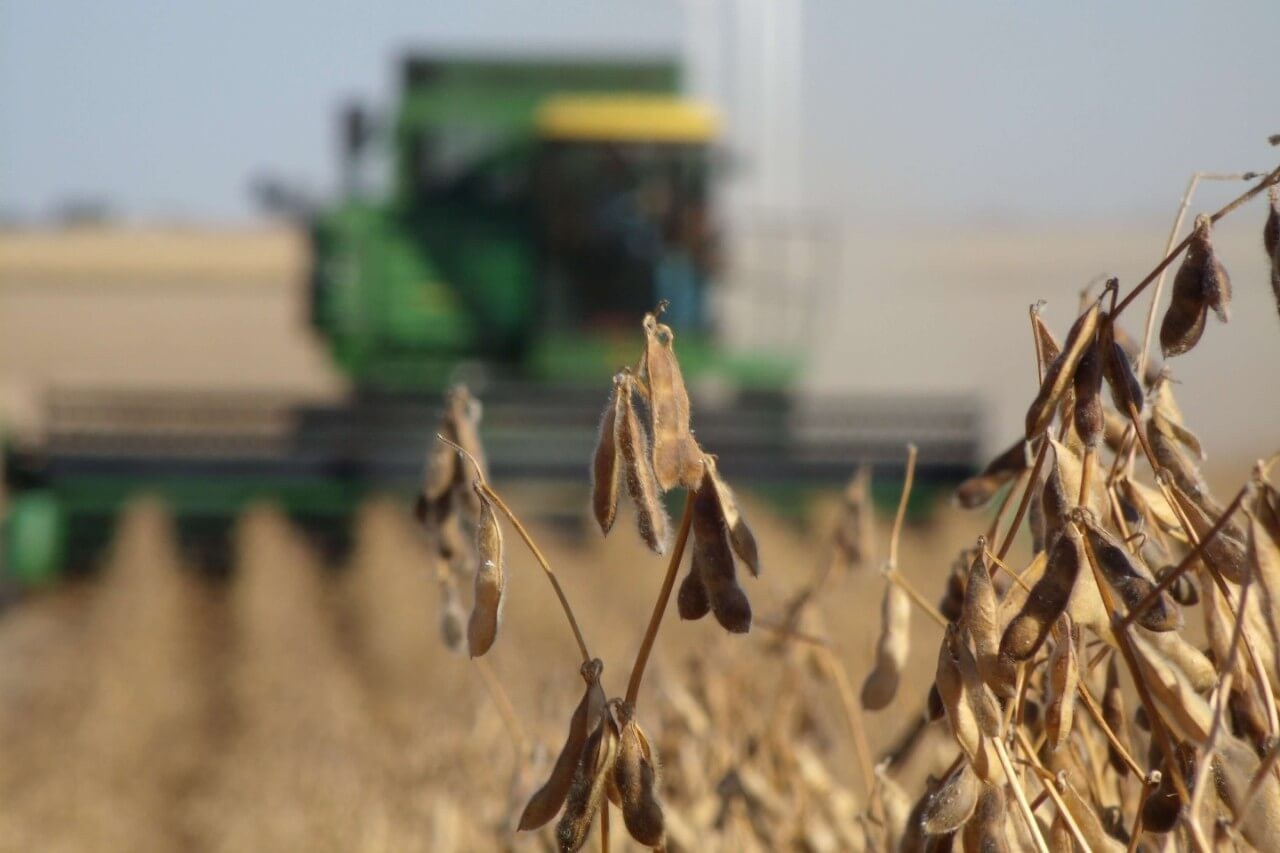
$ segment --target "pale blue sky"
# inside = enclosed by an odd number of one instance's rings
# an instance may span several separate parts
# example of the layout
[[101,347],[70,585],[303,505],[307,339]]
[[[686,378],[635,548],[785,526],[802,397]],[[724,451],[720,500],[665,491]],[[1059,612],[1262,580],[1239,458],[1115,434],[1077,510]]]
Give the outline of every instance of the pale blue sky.
[[[828,0],[810,0],[805,12],[805,187],[810,203],[851,218],[1025,221],[1029,219],[1168,217],[1191,170],[1271,166],[1278,155],[1264,140],[1280,130],[1280,3],[885,3],[872,6]],[[333,107],[351,95],[387,105],[392,97],[394,58],[407,46],[651,50],[678,49],[682,25],[680,3],[502,0],[334,3],[226,1],[215,3],[0,0],[0,211],[39,217],[66,197],[103,197],[130,217],[234,221],[253,215],[246,185],[257,174],[272,172],[323,190],[334,180]]]

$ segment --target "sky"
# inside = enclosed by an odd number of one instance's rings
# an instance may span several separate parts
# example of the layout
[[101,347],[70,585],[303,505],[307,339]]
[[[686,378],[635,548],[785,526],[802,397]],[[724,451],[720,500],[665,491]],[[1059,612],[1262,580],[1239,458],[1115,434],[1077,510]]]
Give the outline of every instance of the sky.
[[[1266,168],[1277,158],[1264,139],[1280,130],[1280,3],[857,3],[811,0],[804,3],[801,111],[803,203],[854,222],[974,221],[1016,225],[1027,221],[1167,219],[1191,171]],[[578,0],[424,0],[370,3],[255,2],[179,3],[142,0],[37,2],[0,1],[0,214],[38,220],[73,198],[102,200],[127,218],[237,223],[256,215],[249,184],[258,175],[277,175],[322,193],[333,190],[336,168],[333,109],[350,97],[385,106],[393,102],[395,58],[408,48],[656,52],[680,50],[687,9],[672,0],[613,2]]]

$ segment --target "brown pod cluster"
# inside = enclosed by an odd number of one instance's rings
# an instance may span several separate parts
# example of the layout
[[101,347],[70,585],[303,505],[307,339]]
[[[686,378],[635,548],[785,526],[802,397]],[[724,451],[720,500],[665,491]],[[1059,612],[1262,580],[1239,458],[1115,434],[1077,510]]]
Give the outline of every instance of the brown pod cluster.
[[1270,263],[1270,280],[1278,311],[1280,311],[1280,190],[1274,185],[1268,189],[1269,203],[1269,212],[1264,226],[1263,241]]
[[1027,412],[1025,436],[1029,441],[1040,435],[1052,420],[1057,406],[1073,383],[1078,365],[1095,340],[1099,319],[1099,304],[1095,301],[1076,321],[1070,329],[1061,352],[1049,365],[1038,393]]
[[613,780],[628,833],[639,843],[652,848],[661,847],[664,841],[665,827],[663,811],[657,796],[657,768],[650,744],[634,717],[634,708],[624,701],[614,699],[611,703],[619,730],[619,742],[617,758],[613,770]]
[[886,583],[881,608],[881,630],[877,644],[875,665],[866,677],[861,689],[861,705],[868,710],[880,710],[888,706],[895,696],[909,652],[911,600],[897,583]]
[[647,384],[653,441],[653,465],[658,485],[665,492],[678,484],[695,489],[701,477],[702,454],[690,431],[690,402],[674,350],[674,334],[670,327],[659,322],[656,314],[645,314],[643,325],[646,341],[643,359],[643,375]]
[[1072,527],[1066,526],[1050,547],[1044,573],[1031,589],[1021,609],[1010,622],[1001,639],[1000,655],[1014,661],[1024,661],[1032,657],[1044,642],[1052,627],[1069,603],[1080,569],[1081,557],[1079,536]]
[[[639,533],[642,539],[651,550],[660,555],[665,554],[669,546],[670,525],[653,468],[647,434],[636,408],[634,379],[628,371],[622,371],[615,379],[614,395],[618,400],[615,418],[615,441],[618,460],[621,464],[628,492],[634,505]],[[616,493],[613,500],[616,505]]]
[[1162,351],[1166,358],[1186,353],[1197,344],[1203,332],[1208,311],[1211,307],[1222,322],[1228,322],[1231,288],[1229,276],[1217,257],[1212,242],[1212,222],[1208,216],[1202,215],[1196,218],[1195,228],[1183,261],[1175,277],[1171,301],[1161,324],[1160,335]]
[[1026,445],[1025,440],[1019,439],[1013,445],[990,461],[982,471],[962,482],[955,492],[955,500],[962,508],[971,509],[984,505],[998,492],[1000,488],[1014,479],[1028,467]]
[[[1076,512],[1076,518],[1085,530],[1085,544],[1093,561],[1097,565],[1109,586],[1117,592],[1127,609],[1133,609],[1155,589],[1156,581],[1148,568],[1125,548],[1118,538],[1098,524],[1090,512]],[[1182,626],[1181,610],[1167,592],[1162,592],[1136,619],[1137,623],[1152,631],[1175,631]]]
[[506,582],[503,563],[503,542],[501,530],[492,504],[477,484],[474,490],[481,507],[477,531],[477,549],[479,556],[479,566],[475,575],[473,605],[468,625],[468,641],[470,656],[475,657],[484,655],[493,645],[501,622]]
[[699,619],[710,611],[727,631],[745,634],[750,628],[752,615],[749,600],[737,580],[734,553],[756,574],[759,566],[754,537],[741,518],[731,492],[716,471],[714,459],[706,456],[702,465],[702,479],[693,495],[692,525],[693,543],[690,569],[678,592],[677,605],[683,619]]
[[607,714],[607,700],[599,681],[604,666],[598,658],[582,664],[580,672],[586,685],[583,697],[571,717],[568,735],[554,765],[548,781],[532,795],[521,816],[518,826],[519,831],[535,830],[551,821],[564,805],[578,769],[583,760],[589,735],[601,727]]

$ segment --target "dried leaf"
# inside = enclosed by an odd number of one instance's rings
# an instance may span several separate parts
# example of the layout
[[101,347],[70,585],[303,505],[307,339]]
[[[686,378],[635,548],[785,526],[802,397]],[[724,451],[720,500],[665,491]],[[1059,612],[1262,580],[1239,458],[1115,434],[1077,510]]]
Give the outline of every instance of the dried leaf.
[[988,737],[995,738],[1001,736],[1002,722],[1000,707],[993,692],[983,681],[980,675],[972,652],[969,647],[967,633],[956,629],[954,622],[947,627],[947,642],[951,644],[951,650],[957,661],[966,697],[972,709],[980,730]]
[[[1105,357],[1103,361],[1104,376],[1109,387],[1114,405],[1121,412],[1128,412],[1130,404],[1139,414],[1143,410],[1145,399],[1142,387],[1134,371],[1133,363],[1121,344],[1113,339],[1100,344]],[[1105,328],[1110,331],[1113,327],[1108,324]]]

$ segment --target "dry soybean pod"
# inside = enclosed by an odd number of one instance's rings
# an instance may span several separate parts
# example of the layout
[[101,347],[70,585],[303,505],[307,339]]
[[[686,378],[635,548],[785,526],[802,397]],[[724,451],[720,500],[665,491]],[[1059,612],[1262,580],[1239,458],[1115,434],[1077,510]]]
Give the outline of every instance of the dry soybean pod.
[[1007,814],[1004,794],[1002,788],[984,782],[973,814],[964,827],[962,839],[964,853],[1009,853],[1007,826]]
[[[954,738],[971,763],[981,754],[982,736],[977,720],[965,696],[964,686],[957,659],[952,652],[948,638],[944,637],[940,645],[935,676],[935,685]],[[987,779],[987,774],[979,773],[982,778]],[[981,769],[975,765],[975,770]]]
[[990,461],[980,473],[963,481],[954,493],[955,500],[962,508],[971,509],[979,507],[987,503],[1001,487],[1015,478],[1028,467],[1026,440],[1019,439],[1014,444]]
[[733,550],[751,572],[753,576],[760,576],[760,564],[757,544],[753,534],[743,519],[732,491],[719,474],[714,457],[705,456],[702,463],[705,467],[704,479],[710,479]]
[[1000,633],[998,602],[987,563],[985,538],[978,541],[978,552],[971,563],[965,586],[962,619],[974,643],[976,663],[983,681],[999,696],[1007,699],[1013,696],[1017,667],[999,655]]
[[582,848],[611,778],[618,747],[618,733],[611,716],[606,712],[588,737],[566,798],[564,811],[556,828],[556,838],[562,853],[575,853]]
[[475,577],[473,605],[468,625],[468,644],[471,657],[483,656],[493,646],[501,621],[506,582],[503,564],[503,546],[502,535],[493,506],[477,484],[475,492],[479,498],[481,509],[477,532],[477,548],[479,555],[479,565]]
[[652,466],[647,439],[634,406],[632,391],[634,379],[624,372],[622,383],[620,417],[615,425],[615,432],[618,449],[625,468],[625,480],[636,512],[639,534],[651,550],[660,555],[665,554],[669,545],[669,523]]
[[947,642],[951,644],[953,654],[957,661],[967,700],[984,735],[994,738],[1000,736],[1002,725],[1001,711],[994,694],[981,678],[976,661],[969,647],[967,632],[956,629],[955,622],[947,626]]
[[1076,646],[1078,631],[1067,614],[1063,613],[1059,618],[1057,636],[1054,648],[1050,655],[1046,675],[1046,703],[1045,730],[1048,747],[1051,751],[1057,751],[1065,743],[1070,734],[1073,720],[1076,692],[1079,681],[1079,665]]
[[1185,353],[1197,344],[1203,332],[1208,309],[1212,307],[1222,322],[1227,322],[1231,289],[1229,277],[1217,258],[1212,242],[1211,231],[1212,220],[1202,214],[1196,220],[1194,232],[1188,243],[1184,259],[1175,276],[1172,298],[1161,325],[1160,334],[1162,353],[1167,358]]
[[896,694],[902,672],[909,652],[911,601],[907,593],[896,583],[886,582],[881,607],[881,630],[877,644],[875,665],[864,680],[860,695],[862,706],[868,710],[879,710],[888,706]]
[[[1085,530],[1085,546],[1089,549],[1109,586],[1117,592],[1127,608],[1132,609],[1142,602],[1156,587],[1155,579],[1145,565],[1132,555],[1116,537],[1102,527],[1090,513],[1079,511],[1073,517]],[[1171,597],[1162,592],[1135,621],[1151,631],[1175,631],[1182,626],[1181,611]]]
[[1077,435],[1086,447],[1097,448],[1102,442],[1105,423],[1101,394],[1104,363],[1099,339],[1095,332],[1094,338],[1087,345],[1073,375],[1074,404],[1073,421]]
[[1026,418],[1026,439],[1031,440],[1042,433],[1052,420],[1056,407],[1071,384],[1080,360],[1093,340],[1097,329],[1099,313],[1099,304],[1096,300],[1075,322],[1068,333],[1062,352],[1051,362],[1046,372],[1038,394],[1028,410]]
[[616,425],[622,417],[623,399],[626,384],[623,380],[623,373],[614,377],[613,392],[602,416],[597,446],[594,453],[592,468],[592,508],[594,516],[604,535],[609,532],[616,518],[619,493],[619,449],[616,434]]
[[983,783],[979,781],[967,762],[962,761],[957,768],[927,800],[921,813],[921,826],[926,835],[938,835],[955,832],[965,825],[975,810]]
[[554,765],[548,781],[532,795],[521,816],[518,826],[520,831],[537,829],[550,821],[561,809],[569,792],[587,740],[589,729],[603,714],[606,707],[604,693],[598,682],[604,666],[598,658],[582,664],[580,671],[587,687],[571,718],[568,735]]
[[704,617],[710,612],[711,604],[700,572],[691,567],[680,586],[677,595],[677,607],[680,617],[685,620],[698,620]]
[[1068,524],[1050,547],[1045,572],[1032,588],[1022,608],[1009,624],[1001,638],[1000,655],[1015,661],[1024,661],[1030,658],[1042,645],[1052,626],[1068,605],[1081,565],[1079,534]]
[[648,741],[635,720],[633,707],[624,701],[615,699],[612,704],[620,728],[618,754],[613,770],[613,780],[619,794],[625,825],[633,839],[649,848],[662,846],[665,830],[664,816],[657,794],[657,770]]
[[658,485],[664,492],[678,484],[695,489],[701,477],[701,454],[690,432],[690,404],[674,349],[674,333],[653,314],[647,314],[642,322],[646,338],[644,358],[645,374],[648,385],[653,441],[653,465]]
[[718,501],[708,474],[704,473],[702,484],[694,494],[692,528],[694,541],[690,568],[701,580],[712,610],[718,622],[727,630],[734,633],[745,633],[749,630],[752,616],[749,600],[737,581],[732,550]]

